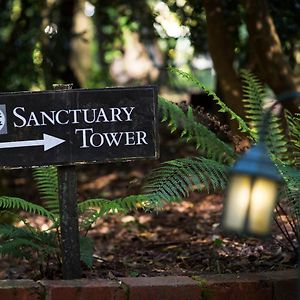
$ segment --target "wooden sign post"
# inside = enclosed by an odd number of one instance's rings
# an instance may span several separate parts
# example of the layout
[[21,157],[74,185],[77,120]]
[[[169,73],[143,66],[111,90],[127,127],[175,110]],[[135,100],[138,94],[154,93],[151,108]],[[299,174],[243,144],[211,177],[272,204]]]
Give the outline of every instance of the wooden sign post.
[[[64,166],[58,166],[57,170],[58,176],[58,188],[59,206],[60,220],[61,242],[62,271],[64,279],[80,279],[82,274],[80,263],[80,250],[79,233],[78,218],[77,195],[77,179],[75,166],[71,165]],[[72,84],[54,84],[53,87],[55,91],[64,90],[68,90],[72,89]]]
[[157,108],[157,89],[151,85],[146,87],[93,89],[95,90],[75,89],[58,89],[54,91],[32,92],[0,93],[0,167],[5,168],[20,168],[53,165],[63,166],[58,168],[63,268],[64,279],[81,278],[79,239],[76,194],[76,174],[74,165],[88,163],[100,163],[143,159],[158,158],[158,140],[156,112]]

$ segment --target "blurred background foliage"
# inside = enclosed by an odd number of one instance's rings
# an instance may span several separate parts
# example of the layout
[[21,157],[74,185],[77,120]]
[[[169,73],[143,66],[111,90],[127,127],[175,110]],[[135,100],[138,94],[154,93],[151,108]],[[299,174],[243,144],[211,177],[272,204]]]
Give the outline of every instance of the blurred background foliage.
[[[283,2],[278,0],[155,0],[67,0],[0,0],[0,91],[38,90],[51,89],[53,83],[73,83],[74,87],[95,88],[118,85],[158,84],[162,93],[167,93],[172,101],[190,100],[192,94],[202,94],[183,81],[168,73],[166,66],[171,65],[186,71],[192,71],[198,79],[210,88],[214,88],[219,96],[238,114],[243,115],[242,104],[242,88],[239,72],[244,67],[253,72],[276,93],[299,89],[300,28],[300,3],[296,0],[287,0]],[[203,99],[196,97],[197,105]],[[292,111],[296,107],[289,106]]]

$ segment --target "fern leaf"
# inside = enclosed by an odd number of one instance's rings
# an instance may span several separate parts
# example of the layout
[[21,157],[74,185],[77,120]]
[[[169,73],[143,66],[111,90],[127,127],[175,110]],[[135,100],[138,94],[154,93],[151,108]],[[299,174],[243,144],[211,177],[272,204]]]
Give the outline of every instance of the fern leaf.
[[34,178],[35,178],[37,185],[39,191],[46,207],[52,212],[55,214],[59,213],[58,187],[58,183],[57,168],[52,166],[48,167],[42,167],[33,169]]
[[294,213],[297,217],[298,222],[300,219],[300,173],[299,169],[287,165],[283,163],[277,163],[277,166],[285,182],[285,185],[283,190],[284,196],[288,199],[288,203],[291,209],[292,213]]
[[250,72],[246,70],[241,70],[241,76],[243,83],[243,88],[244,98],[243,100],[246,111],[246,117],[248,120],[248,126],[253,129],[251,131],[251,135],[257,142],[258,138],[257,132],[261,125],[263,117],[263,99],[265,98],[266,94],[261,84],[257,78]]
[[299,166],[300,164],[300,114],[298,114],[292,115],[290,112],[286,111],[285,112],[289,130],[290,141],[291,145],[290,149],[289,149],[292,155],[294,165]]
[[119,213],[117,212],[125,213],[133,209],[139,208],[149,208],[153,207],[155,203],[154,199],[149,196],[151,195],[132,195],[122,198],[118,198],[113,200],[101,199],[102,198],[96,199],[89,199],[82,202],[78,204],[79,213],[82,214],[92,208],[98,208],[99,210],[94,211],[85,218],[84,218],[80,225],[82,228],[86,229],[90,227],[98,218],[110,213]]
[[190,82],[193,83],[209,95],[213,97],[214,100],[220,108],[219,111],[222,112],[228,113],[231,119],[237,121],[239,130],[243,132],[251,134],[251,132],[249,128],[243,119],[239,116],[222,101],[221,100],[214,92],[206,88],[204,84],[203,84],[197,79],[192,75],[176,68],[172,67],[168,67],[168,68],[171,72],[176,74]]
[[0,254],[3,255],[8,255],[16,257],[23,257],[28,258],[29,253],[25,251],[25,248],[33,249],[40,250],[41,246],[30,240],[26,238],[16,238],[18,239],[13,239],[7,240],[1,243],[0,248]]
[[88,209],[92,207],[100,208],[101,212],[102,210],[102,215],[104,215],[111,212],[126,212],[130,209],[136,208],[139,205],[143,206],[148,204],[149,200],[148,196],[146,195],[132,195],[122,198],[118,198],[113,200],[101,199],[102,198],[94,199],[89,199],[82,202],[78,204],[78,208],[80,213],[82,213]]
[[90,237],[84,237],[80,236],[80,257],[81,261],[85,263],[88,268],[91,268],[93,264],[93,239]]
[[2,224],[0,227],[0,238],[1,236],[0,254],[4,255],[8,255],[18,257],[32,258],[32,252],[35,250],[38,254],[39,259],[44,259],[46,255],[52,255],[59,250],[57,239],[57,235],[53,232],[46,232],[40,231],[28,225],[26,227],[18,228],[12,225]]
[[162,120],[166,120],[169,124],[171,119],[171,131],[178,130],[182,128],[181,136],[186,138],[188,140],[192,139],[196,141],[196,146],[204,152],[208,158],[214,159],[220,161],[230,161],[234,160],[235,156],[234,150],[228,145],[222,141],[211,131],[206,127],[195,120],[191,107],[186,113],[180,108],[175,104],[169,101],[162,97],[159,97],[159,109],[162,115]]
[[[15,232],[17,228],[15,226],[8,224],[0,224],[0,237],[3,238],[11,238],[15,236]],[[23,233],[23,229],[21,228],[19,228],[21,233],[22,231]]]
[[290,163],[290,161],[288,153],[288,147],[289,149],[288,141],[284,133],[284,131],[281,123],[281,119],[275,116],[273,116],[271,120],[271,122],[269,126],[269,130],[271,134],[267,136],[267,146],[271,154],[273,154],[276,158],[276,160],[280,160],[286,162],[286,163]]
[[[256,142],[258,139],[258,132],[260,132],[264,117],[264,100],[266,96],[265,90],[260,82],[256,76],[250,72],[246,70],[242,70],[241,75],[243,82],[244,102],[246,110],[246,116],[248,120],[249,127],[252,127],[251,132],[252,137]],[[268,135],[266,143],[269,150],[272,155],[278,160],[284,161],[288,161],[288,144],[284,134],[280,118],[272,115],[270,121],[268,125],[268,132],[271,132],[273,134]]]
[[9,209],[21,209],[30,213],[39,214],[39,215],[44,216],[54,221],[57,219],[57,215],[54,214],[41,206],[29,202],[20,198],[14,197],[1,196],[0,199],[0,208]]
[[227,180],[227,167],[221,163],[201,157],[193,157],[191,158],[186,158],[170,161],[162,164],[162,166],[155,170],[146,181],[143,190],[145,194],[156,194],[162,198],[166,202],[177,200],[183,197],[187,197],[191,191],[197,190],[200,191],[204,190],[217,192],[225,188]]

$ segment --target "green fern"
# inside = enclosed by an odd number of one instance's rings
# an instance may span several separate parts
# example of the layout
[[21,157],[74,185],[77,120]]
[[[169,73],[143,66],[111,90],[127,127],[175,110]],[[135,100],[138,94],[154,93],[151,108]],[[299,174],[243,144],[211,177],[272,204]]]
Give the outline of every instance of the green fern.
[[87,229],[99,218],[107,214],[112,213],[125,213],[131,210],[138,208],[147,208],[149,209],[155,207],[155,199],[149,195],[130,195],[130,196],[119,198],[112,200],[97,198],[99,199],[89,199],[79,203],[78,206],[79,213],[82,214],[89,212],[85,218],[84,217],[80,225],[83,229]]
[[92,207],[95,207],[100,208],[101,214],[102,216],[109,213],[127,212],[130,210],[140,206],[141,207],[150,205],[149,204],[149,197],[146,195],[131,195],[129,196],[112,200],[97,198],[99,199],[89,199],[82,202],[78,204],[79,212],[82,213],[88,209]]
[[296,147],[300,149],[300,114],[298,113],[297,113],[294,115],[287,111],[287,117],[290,133],[291,137],[291,141],[294,145]]
[[48,167],[42,167],[33,169],[33,174],[39,191],[42,197],[43,202],[48,209],[55,214],[59,213],[58,187],[58,181],[57,168],[52,166]]
[[292,154],[293,159],[292,163],[297,166],[300,166],[300,114],[298,114],[292,115],[290,112],[286,111],[286,115],[289,131],[290,140],[291,144],[290,149],[289,149]]
[[[165,163],[159,169],[155,170],[146,182],[144,192],[149,194],[154,193],[167,201],[175,201],[188,196],[190,191],[199,190],[215,191],[225,187],[227,164],[231,161],[220,160],[216,160],[216,157],[220,157],[221,152],[216,151],[214,147],[207,143],[207,148],[218,153],[215,157],[211,152],[208,156],[212,160],[208,162],[201,158],[196,158],[200,161],[196,162],[195,158],[188,158],[181,160],[177,160]],[[171,71],[195,84],[214,97],[214,98],[221,107],[220,111],[229,113],[239,122],[241,131],[248,133],[250,138],[254,141],[258,140],[258,133],[263,120],[264,100],[266,93],[263,87],[255,76],[247,71],[242,71],[241,75],[244,83],[244,100],[248,122],[248,125],[238,117],[221,101],[216,96],[205,89],[200,82],[191,75],[173,68]],[[278,117],[272,115],[268,130],[271,134],[267,135],[267,145],[272,158],[281,166],[286,183],[285,195],[291,200],[290,204],[298,211],[298,207],[300,202],[298,186],[300,185],[298,170],[293,170],[288,168],[291,162],[288,156],[289,142],[286,138],[283,131],[281,121]],[[160,109],[163,116],[163,121],[168,121],[172,132],[182,127],[183,132],[183,136],[187,135],[188,139],[192,139],[196,135],[193,131],[196,122],[192,115],[190,108],[186,114],[178,107],[173,104],[165,104],[166,99],[160,98]],[[293,116],[289,115],[288,122],[291,129],[292,142],[295,148],[294,154],[300,156],[299,146],[300,128],[299,115]],[[215,167],[221,168],[223,176],[219,177]],[[203,162],[207,163],[207,171],[205,171]],[[219,165],[212,164],[217,162]],[[204,146],[200,144],[201,149]]]
[[162,122],[167,122],[169,127],[171,128],[171,132],[175,132],[177,130],[181,130],[181,137],[185,137],[187,141],[192,140],[196,140],[196,148],[200,148],[207,157],[219,161],[233,161],[236,156],[233,149],[228,145],[222,141],[211,131],[206,127],[200,123],[196,121],[191,107],[190,106],[186,113],[179,107],[175,104],[169,101],[162,97],[159,97],[159,110],[162,116]]
[[286,198],[288,200],[288,204],[292,213],[295,215],[297,220],[299,221],[300,219],[300,170],[297,168],[290,166],[287,165],[283,163],[278,163],[277,166],[284,180],[285,184],[283,185],[282,194],[282,198]]
[[38,254],[37,257],[42,260],[47,255],[52,255],[58,251],[58,247],[55,234],[52,232],[42,232],[32,227],[28,226],[24,228],[18,228],[12,225],[4,224],[0,224],[0,240],[1,238],[0,253],[2,255],[8,255],[16,257],[23,257],[31,260],[35,259],[32,256],[34,250]]
[[228,167],[216,161],[207,159],[202,157],[192,157],[190,158],[186,158],[174,160],[163,163],[161,167],[153,171],[153,172],[147,180],[143,189],[145,194],[154,194],[158,197],[167,202],[176,201],[189,196],[190,191],[201,191],[205,190],[209,192],[217,192],[221,191],[225,188],[227,180],[227,175]]
[[31,234],[27,229],[23,228],[18,228],[12,225],[8,224],[0,224],[0,237],[3,238],[8,238],[8,239],[12,238],[17,237],[17,236],[27,238],[25,237],[31,236]]
[[245,132],[246,133],[251,134],[251,132],[245,121],[239,116],[222,101],[214,92],[208,89],[197,79],[191,74],[185,72],[176,68],[172,67],[168,67],[169,71],[176,74],[194,84],[209,95],[213,97],[214,100],[217,104],[220,107],[219,112],[228,113],[229,117],[233,120],[236,120],[238,124],[238,128],[241,132]]
[[93,264],[93,247],[94,247],[92,237],[80,236],[80,257],[81,261],[85,263],[85,265],[89,268],[91,268]]
[[1,196],[0,199],[0,208],[7,209],[16,209],[20,210],[20,209],[30,213],[36,214],[47,217],[48,218],[53,221],[57,220],[57,216],[51,212],[41,206],[32,203],[27,201],[20,198],[14,197]]
[[29,248],[32,253],[34,248],[36,250],[40,250],[40,245],[38,245],[33,241],[29,238],[15,238],[13,239],[2,242],[1,246],[0,247],[0,253],[2,256],[7,255],[14,256],[12,257],[26,258],[26,259],[30,258],[30,255],[28,251],[26,251],[26,248]]
[[[258,133],[262,130],[261,125],[266,126],[262,123],[264,116],[264,100],[266,96],[265,90],[260,82],[255,75],[244,69],[241,73],[242,81],[243,79],[244,105],[251,132],[250,136],[256,141],[258,140]],[[288,162],[288,142],[284,134],[281,121],[279,117],[272,115],[271,119],[266,130],[272,133],[268,135],[266,143],[271,154],[278,160],[284,161]]]
[[[192,157],[173,160],[164,163],[149,176],[143,188],[144,194],[129,196],[112,200],[98,198],[86,200],[78,204],[78,211],[81,219],[80,228],[88,230],[97,219],[109,213],[125,213],[133,209],[140,208],[147,210],[161,207],[165,203],[179,201],[184,197],[188,197],[191,191],[198,191],[219,192],[225,189],[227,182],[228,168],[238,156],[231,147],[219,139],[216,135],[195,119],[193,111],[191,107],[185,112],[175,104],[170,102],[162,97],[159,97],[159,110],[162,116],[162,122],[167,122],[172,132],[180,131],[182,137],[189,141],[195,141],[196,146],[205,157]],[[7,254],[28,256],[31,248],[45,261],[46,257],[58,251],[59,231],[59,217],[57,168],[53,167],[34,169],[34,177],[45,204],[46,208],[15,197],[0,197],[0,208],[9,209],[20,209],[47,217],[54,222],[53,228],[56,232],[50,230],[46,232],[38,231],[28,226],[23,229],[6,226],[0,226],[0,254]],[[257,78],[247,71],[243,71],[242,75],[244,82],[245,104],[249,125],[224,104],[215,94],[207,89],[193,76],[171,67],[171,71],[195,84],[212,96],[220,107],[220,111],[229,114],[231,118],[237,121],[241,131],[247,133],[252,140],[257,140],[257,132],[262,120],[262,103],[265,93]],[[271,137],[268,142],[269,148],[286,182],[284,194],[290,201],[294,208],[300,221],[299,195],[300,177],[300,171],[289,166],[290,162],[286,155],[288,144],[280,127],[280,120],[274,117],[270,123]],[[81,259],[88,267],[92,266],[93,245],[91,239],[86,237],[80,237]],[[291,131],[293,145],[298,153],[300,146],[299,142],[300,134],[299,116],[289,116],[288,121]]]
[[263,117],[263,100],[266,95],[265,90],[258,79],[251,73],[246,70],[241,70],[241,76],[243,83],[243,90],[244,98],[243,100],[246,113],[246,117],[248,121],[248,126],[250,129],[250,134],[256,142],[258,139],[258,135],[259,129],[261,125]]

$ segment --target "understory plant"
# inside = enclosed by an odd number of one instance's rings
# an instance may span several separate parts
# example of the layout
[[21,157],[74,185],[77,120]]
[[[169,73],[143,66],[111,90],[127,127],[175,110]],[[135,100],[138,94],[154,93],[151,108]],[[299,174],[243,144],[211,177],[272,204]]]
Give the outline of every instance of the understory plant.
[[[86,200],[78,203],[79,223],[81,234],[80,242],[81,250],[81,259],[88,267],[92,267],[93,244],[87,233],[95,221],[105,215],[111,213],[121,212],[125,213],[136,208],[142,208],[150,210],[160,207],[165,203],[179,201],[188,196],[193,191],[206,191],[211,193],[222,192],[226,188],[228,177],[228,171],[239,155],[232,146],[222,140],[211,130],[197,118],[195,109],[189,106],[184,109],[162,97],[159,97],[159,111],[162,122],[167,124],[171,132],[179,132],[182,139],[193,144],[198,151],[198,155],[191,157],[180,158],[164,162],[148,176],[142,189],[142,194],[129,196],[112,200],[99,198]],[[0,208],[10,212],[15,211],[16,216],[26,225],[20,228],[13,225],[0,225],[0,255],[11,255],[25,258],[38,265],[43,277],[50,273],[49,258],[54,258],[60,267],[61,259],[59,250],[60,240],[57,168],[53,167],[34,168],[34,174],[41,197],[44,205],[38,205],[17,197],[0,197]],[[268,146],[270,155],[284,179],[285,183],[282,187],[280,197],[281,201],[277,209],[279,215],[285,215],[288,221],[286,225],[277,221],[284,235],[289,242],[292,249],[296,249],[294,238],[290,234],[290,227],[298,240],[298,226],[300,218],[300,196],[299,192],[300,180],[300,173],[299,169],[300,161],[300,114],[295,115],[285,112],[289,135],[282,128],[281,119],[274,114],[269,125]],[[265,104],[266,92],[255,76],[244,70],[241,75],[244,83],[244,102],[246,114],[246,120],[244,120],[228,107],[214,92],[209,90],[192,75],[170,67],[170,71],[186,79],[211,96],[220,108],[220,112],[224,113],[237,122],[239,130],[247,137],[251,143],[256,143],[259,129]],[[20,217],[19,210],[43,216],[52,221],[52,225],[47,231],[31,227],[28,222]]]
[[[7,255],[19,258],[25,258],[37,271],[37,278],[45,277],[49,278],[53,277],[56,268],[58,272],[62,265],[60,251],[60,244],[61,240],[58,192],[58,176],[56,167],[41,167],[33,170],[34,175],[41,197],[43,205],[38,205],[17,197],[12,197],[0,196],[0,206],[3,210],[2,213],[14,215],[15,219],[19,220],[24,226],[20,227],[9,224],[0,224],[0,256]],[[148,198],[142,195],[134,195],[110,201],[106,199],[91,199],[78,203],[80,238],[80,253],[82,262],[88,267],[92,267],[93,261],[93,241],[87,234],[93,223],[100,217],[108,213],[121,212],[126,212],[136,207],[149,206],[148,202]],[[32,226],[19,212],[21,210],[39,216],[47,218],[52,224],[48,229],[44,230]]]
[[[199,152],[199,156],[172,160],[164,163],[150,175],[144,187],[144,192],[150,194],[156,191],[166,202],[187,197],[191,191],[197,191],[218,192],[223,191],[227,184],[227,179],[228,170],[239,156],[232,147],[222,141],[204,125],[197,122],[193,108],[189,107],[184,110],[160,97],[160,108],[163,118],[170,128],[172,132],[177,131],[181,132],[181,137],[194,143]],[[293,115],[287,111],[283,111],[280,115],[273,114],[268,125],[268,134],[267,143],[269,154],[284,179],[284,183],[281,188],[277,213],[276,221],[290,248],[297,255],[297,246],[299,239],[300,203],[300,172],[299,168],[300,142],[300,114]],[[170,71],[194,84],[213,98],[222,113],[226,113],[229,117],[237,122],[240,131],[253,145],[257,142],[264,111],[268,105],[272,104],[272,99],[268,104],[266,90],[255,76],[246,70],[242,71],[241,76],[243,80],[244,104],[246,115],[245,121],[232,110],[226,106],[216,94],[208,89],[193,76],[177,69],[170,68]],[[283,129],[283,118],[285,118],[287,129]]]

